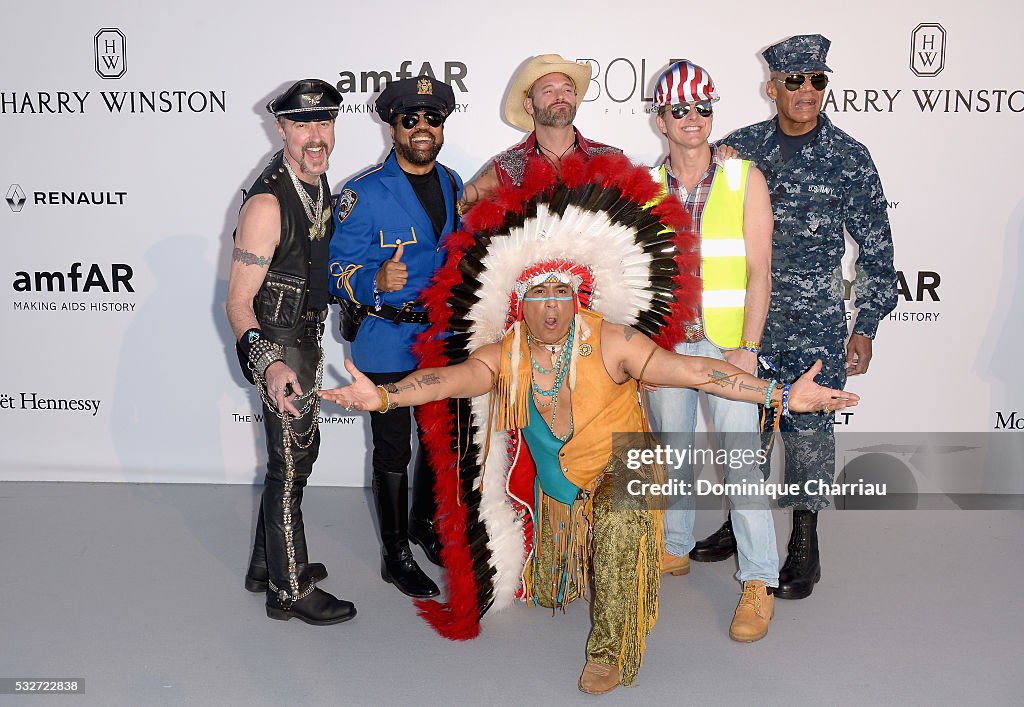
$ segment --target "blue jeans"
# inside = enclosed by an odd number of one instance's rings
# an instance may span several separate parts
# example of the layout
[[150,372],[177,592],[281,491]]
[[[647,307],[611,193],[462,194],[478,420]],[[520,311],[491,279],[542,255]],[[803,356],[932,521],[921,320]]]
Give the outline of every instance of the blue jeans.
[[[751,497],[745,497],[744,509],[733,508],[730,513],[739,556],[737,579],[741,581],[760,580],[773,587],[778,587],[779,560],[773,519],[766,500],[763,508],[749,509]],[[684,433],[692,441],[695,430],[698,405],[698,391],[688,388],[662,388],[649,393],[648,399],[652,426],[659,433]],[[707,395],[719,447],[727,449],[725,433],[738,433],[746,441],[758,438],[759,425],[758,406],[752,403],[731,401],[715,395]],[[693,532],[695,512],[695,494],[675,499],[665,513],[666,551],[680,557],[686,556],[695,545]],[[678,344],[675,351],[683,355],[702,356],[723,360],[722,350],[705,339],[698,342]],[[725,483],[757,482],[764,478],[755,464],[739,468],[727,467]],[[693,465],[683,464],[675,471],[676,477],[694,490]]]

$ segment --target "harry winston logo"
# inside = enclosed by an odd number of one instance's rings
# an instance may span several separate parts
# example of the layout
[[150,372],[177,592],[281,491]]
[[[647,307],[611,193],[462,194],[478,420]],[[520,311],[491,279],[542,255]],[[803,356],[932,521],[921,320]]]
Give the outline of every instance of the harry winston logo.
[[6,200],[12,211],[16,213],[21,211],[25,203],[26,199],[25,193],[24,193],[19,184],[12,184],[6,194]]
[[119,79],[126,73],[126,36],[118,28],[102,28],[94,36],[94,63],[96,74],[105,79]]
[[937,76],[944,68],[944,59],[946,44],[946,31],[939,23],[921,23],[913,31],[911,37],[911,46],[910,69],[919,77],[930,77]]

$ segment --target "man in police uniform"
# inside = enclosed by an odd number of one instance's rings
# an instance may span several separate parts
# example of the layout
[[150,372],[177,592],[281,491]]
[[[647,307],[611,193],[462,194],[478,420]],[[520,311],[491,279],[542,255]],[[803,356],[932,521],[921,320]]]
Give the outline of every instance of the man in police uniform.
[[[772,270],[773,291],[763,341],[764,357],[779,370],[770,376],[787,381],[804,373],[819,358],[825,364],[818,383],[842,389],[848,376],[867,372],[878,322],[896,306],[897,279],[893,264],[893,246],[882,185],[867,148],[833,125],[821,109],[830,69],[824,62],[831,42],[821,35],[799,35],[775,44],[762,53],[772,73],[765,90],[778,109],[775,118],[733,132],[724,141],[761,168],[768,184],[774,215]],[[785,447],[785,481],[803,486],[807,480],[832,481],[835,470],[833,414],[827,411],[783,417],[780,427]],[[830,503],[821,495],[786,496],[779,504],[794,506],[792,534],[776,597],[796,600],[808,596],[820,577],[816,513]],[[844,308],[841,263],[845,248],[844,229],[860,246],[854,287],[858,312],[849,338]],[[731,532],[725,527],[695,548],[709,559],[725,559],[736,546]]]
[[244,375],[258,387],[262,400],[268,452],[268,465],[251,561],[244,586],[252,592],[266,591],[266,611],[270,618],[286,620],[294,617],[319,626],[347,621],[357,613],[350,602],[339,600],[316,586],[327,574],[323,564],[308,562],[301,506],[303,491],[319,451],[318,413],[322,365],[321,335],[329,304],[325,278],[331,229],[330,186],[325,175],[334,142],[334,123],[342,96],[333,86],[317,78],[297,82],[267,105],[284,144],[246,194],[239,214],[225,309],[235,336]]
[[[418,335],[427,329],[428,316],[416,299],[445,259],[443,239],[456,228],[456,204],[462,184],[459,175],[435,161],[444,141],[443,124],[456,103],[451,87],[426,75],[390,83],[377,99],[376,110],[381,120],[389,124],[394,146],[386,160],[348,181],[340,196],[330,254],[330,288],[333,294],[367,307],[368,314],[352,344],[352,362],[377,384],[394,383],[417,367],[417,358],[412,349]],[[440,546],[434,531],[433,474],[421,450],[416,466],[411,515],[408,509],[408,466],[411,459],[411,423],[409,410],[382,410],[371,415],[373,466],[372,484],[382,543],[382,577],[413,598],[438,596],[436,584],[417,566],[408,544],[410,539],[420,545],[433,563],[440,564]]]
[[467,184],[462,203],[465,208],[486,196],[498,186],[519,186],[529,160],[547,160],[556,170],[560,169],[562,159],[575,153],[587,159],[601,153],[621,153],[620,149],[585,138],[573,124],[578,109],[585,97],[592,73],[591,64],[568,61],[557,54],[546,54],[532,57],[523,64],[513,78],[504,108],[505,120],[530,134],[522,142],[495,156],[479,176]]
[[[657,110],[657,127],[667,137],[669,154],[653,172],[655,179],[686,208],[701,236],[702,311],[700,320],[686,327],[686,340],[675,348],[677,353],[725,360],[753,375],[771,292],[771,249],[772,215],[767,186],[760,171],[745,160],[723,159],[718,148],[707,143],[713,124],[713,106],[719,99],[714,83],[707,70],[687,60],[670,65],[657,82],[652,108]],[[749,642],[764,637],[773,613],[773,589],[778,583],[778,558],[772,513],[762,499],[735,499],[731,515],[740,548],[738,577],[744,588],[729,633],[734,640]],[[758,407],[754,404],[708,395],[707,399],[722,448],[758,447]],[[649,394],[653,427],[663,433],[694,434],[698,404],[697,390],[685,388],[658,388]],[[666,552],[661,571],[679,575],[689,573],[689,554],[693,546],[694,507],[691,496],[678,499],[665,513]],[[729,484],[761,480],[755,464],[747,468],[726,468],[726,479]],[[693,468],[682,469],[692,489]]]

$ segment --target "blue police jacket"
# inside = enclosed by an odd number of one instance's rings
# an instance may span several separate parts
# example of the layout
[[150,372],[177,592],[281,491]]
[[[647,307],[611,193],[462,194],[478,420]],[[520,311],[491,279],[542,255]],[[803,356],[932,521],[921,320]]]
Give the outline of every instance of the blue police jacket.
[[[402,259],[408,268],[408,281],[400,291],[378,293],[381,302],[398,309],[417,299],[445,258],[444,238],[454,229],[456,221],[456,201],[462,188],[462,181],[458,174],[437,163],[438,176],[446,207],[446,222],[440,238],[435,237],[433,225],[392,152],[386,160],[351,179],[342,190],[335,212],[335,230],[330,244],[329,285],[332,294],[370,307],[371,315],[366,318],[352,344],[352,361],[360,370],[378,373],[406,371],[417,367],[418,361],[412,350],[417,336],[428,328],[428,324],[397,323],[373,316],[375,277],[382,264],[393,256],[399,243],[405,244]],[[456,190],[449,175],[455,179]]]

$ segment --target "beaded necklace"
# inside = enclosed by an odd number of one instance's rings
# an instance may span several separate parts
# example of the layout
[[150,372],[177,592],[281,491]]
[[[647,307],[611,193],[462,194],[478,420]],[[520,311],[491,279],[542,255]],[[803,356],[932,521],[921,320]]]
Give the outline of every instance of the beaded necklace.
[[533,350],[529,346],[531,362],[533,369],[545,374],[554,373],[555,377],[551,389],[543,389],[536,381],[535,376],[531,376],[532,391],[539,396],[551,399],[550,405],[552,409],[551,419],[548,426],[553,436],[565,443],[572,436],[574,429],[573,421],[570,416],[570,431],[565,436],[554,433],[554,428],[557,417],[559,394],[562,388],[569,369],[569,360],[573,346],[575,330],[575,320],[573,320],[563,343],[559,344],[549,344],[539,341],[527,330],[528,340],[549,348],[552,354],[553,362],[551,369],[545,369],[534,359]]

